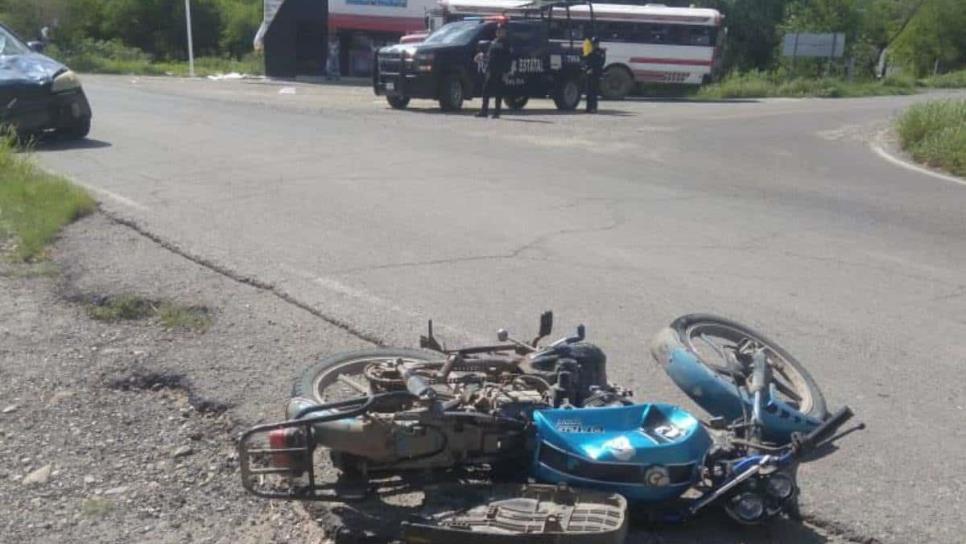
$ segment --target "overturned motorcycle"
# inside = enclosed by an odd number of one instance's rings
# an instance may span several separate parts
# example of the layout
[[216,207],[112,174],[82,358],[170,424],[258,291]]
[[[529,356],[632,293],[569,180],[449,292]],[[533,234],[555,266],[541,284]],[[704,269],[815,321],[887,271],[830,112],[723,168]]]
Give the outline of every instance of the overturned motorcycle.
[[[458,538],[474,542],[505,542],[520,534],[534,542],[620,542],[626,532],[628,507],[657,521],[683,521],[712,505],[720,505],[737,523],[756,524],[781,514],[797,516],[797,466],[811,453],[862,426],[838,432],[853,414],[847,406],[829,416],[822,393],[806,369],[780,346],[748,327],[720,317],[697,314],[680,317],[653,338],[650,352],[676,384],[712,417],[703,421],[678,406],[662,403],[634,403],[630,392],[607,382],[605,353],[586,340],[583,325],[571,336],[542,347],[541,340],[551,333],[553,317],[550,311],[541,316],[539,335],[529,343],[514,339],[504,330],[498,331],[499,344],[447,350],[434,338],[431,321],[428,336],[421,337],[421,349],[379,349],[335,355],[309,367],[295,383],[285,422],[256,426],[242,435],[238,446],[243,486],[259,497],[303,500],[344,501],[364,497],[369,480],[383,474],[428,469],[439,475],[461,467],[487,467],[497,484],[430,492],[421,513],[402,526],[402,539],[413,542],[450,542]],[[327,453],[346,485],[321,484],[317,476],[318,456]],[[455,507],[447,492],[471,501],[467,506]]]

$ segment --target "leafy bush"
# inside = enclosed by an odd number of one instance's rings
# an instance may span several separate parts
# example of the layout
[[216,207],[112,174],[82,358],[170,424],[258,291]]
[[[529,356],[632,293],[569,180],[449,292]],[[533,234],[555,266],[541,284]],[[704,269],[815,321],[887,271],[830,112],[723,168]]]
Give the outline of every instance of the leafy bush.
[[732,74],[717,83],[703,87],[698,93],[699,98],[719,99],[734,98],[797,97],[823,97],[828,98],[882,95],[909,94],[916,92],[915,83],[911,78],[891,78],[881,82],[869,81],[860,81],[851,83],[839,78],[819,78],[789,77],[785,71],[765,72],[756,71]]
[[901,146],[910,153],[914,159],[928,165],[945,169],[958,175],[966,175],[966,99],[933,101],[917,104],[910,107],[901,115],[897,123]]
[[921,82],[924,86],[939,88],[966,88],[966,70],[961,70],[923,79]]

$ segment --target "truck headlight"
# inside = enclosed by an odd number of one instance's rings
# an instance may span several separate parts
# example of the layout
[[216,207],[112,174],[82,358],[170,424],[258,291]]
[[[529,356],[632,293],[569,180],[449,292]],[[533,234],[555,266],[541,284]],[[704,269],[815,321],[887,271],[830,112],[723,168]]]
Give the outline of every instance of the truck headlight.
[[58,93],[77,89],[81,87],[80,81],[76,74],[72,70],[68,70],[55,77],[51,90],[54,93]]
[[430,72],[432,69],[432,65],[435,57],[434,53],[417,53],[415,56],[415,61],[417,66],[417,70],[423,72]]

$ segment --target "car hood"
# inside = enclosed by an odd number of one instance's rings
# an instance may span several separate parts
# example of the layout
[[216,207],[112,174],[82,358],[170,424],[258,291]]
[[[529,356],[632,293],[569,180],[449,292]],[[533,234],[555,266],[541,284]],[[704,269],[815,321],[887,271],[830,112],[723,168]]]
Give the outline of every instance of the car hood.
[[405,53],[412,55],[418,52],[423,53],[431,52],[443,49],[453,48],[454,46],[450,44],[436,44],[414,43],[410,43],[406,44],[397,44],[384,47],[378,51],[381,53],[396,54],[401,55]]
[[55,76],[67,69],[64,65],[41,54],[32,53],[24,55],[18,55],[0,56],[0,88],[5,90],[43,87],[50,84]]

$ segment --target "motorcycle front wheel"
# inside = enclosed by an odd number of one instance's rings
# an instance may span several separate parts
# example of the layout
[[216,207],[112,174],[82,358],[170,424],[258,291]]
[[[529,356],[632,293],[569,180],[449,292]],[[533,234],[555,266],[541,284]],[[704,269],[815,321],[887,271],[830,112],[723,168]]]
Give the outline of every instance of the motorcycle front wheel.
[[678,318],[670,325],[677,343],[695,355],[700,362],[718,374],[731,376],[737,371],[750,377],[752,357],[757,350],[764,350],[771,371],[772,381],[780,400],[806,415],[821,420],[827,419],[828,413],[824,397],[815,380],[800,362],[775,342],[752,328],[732,320],[708,314],[690,314]]

